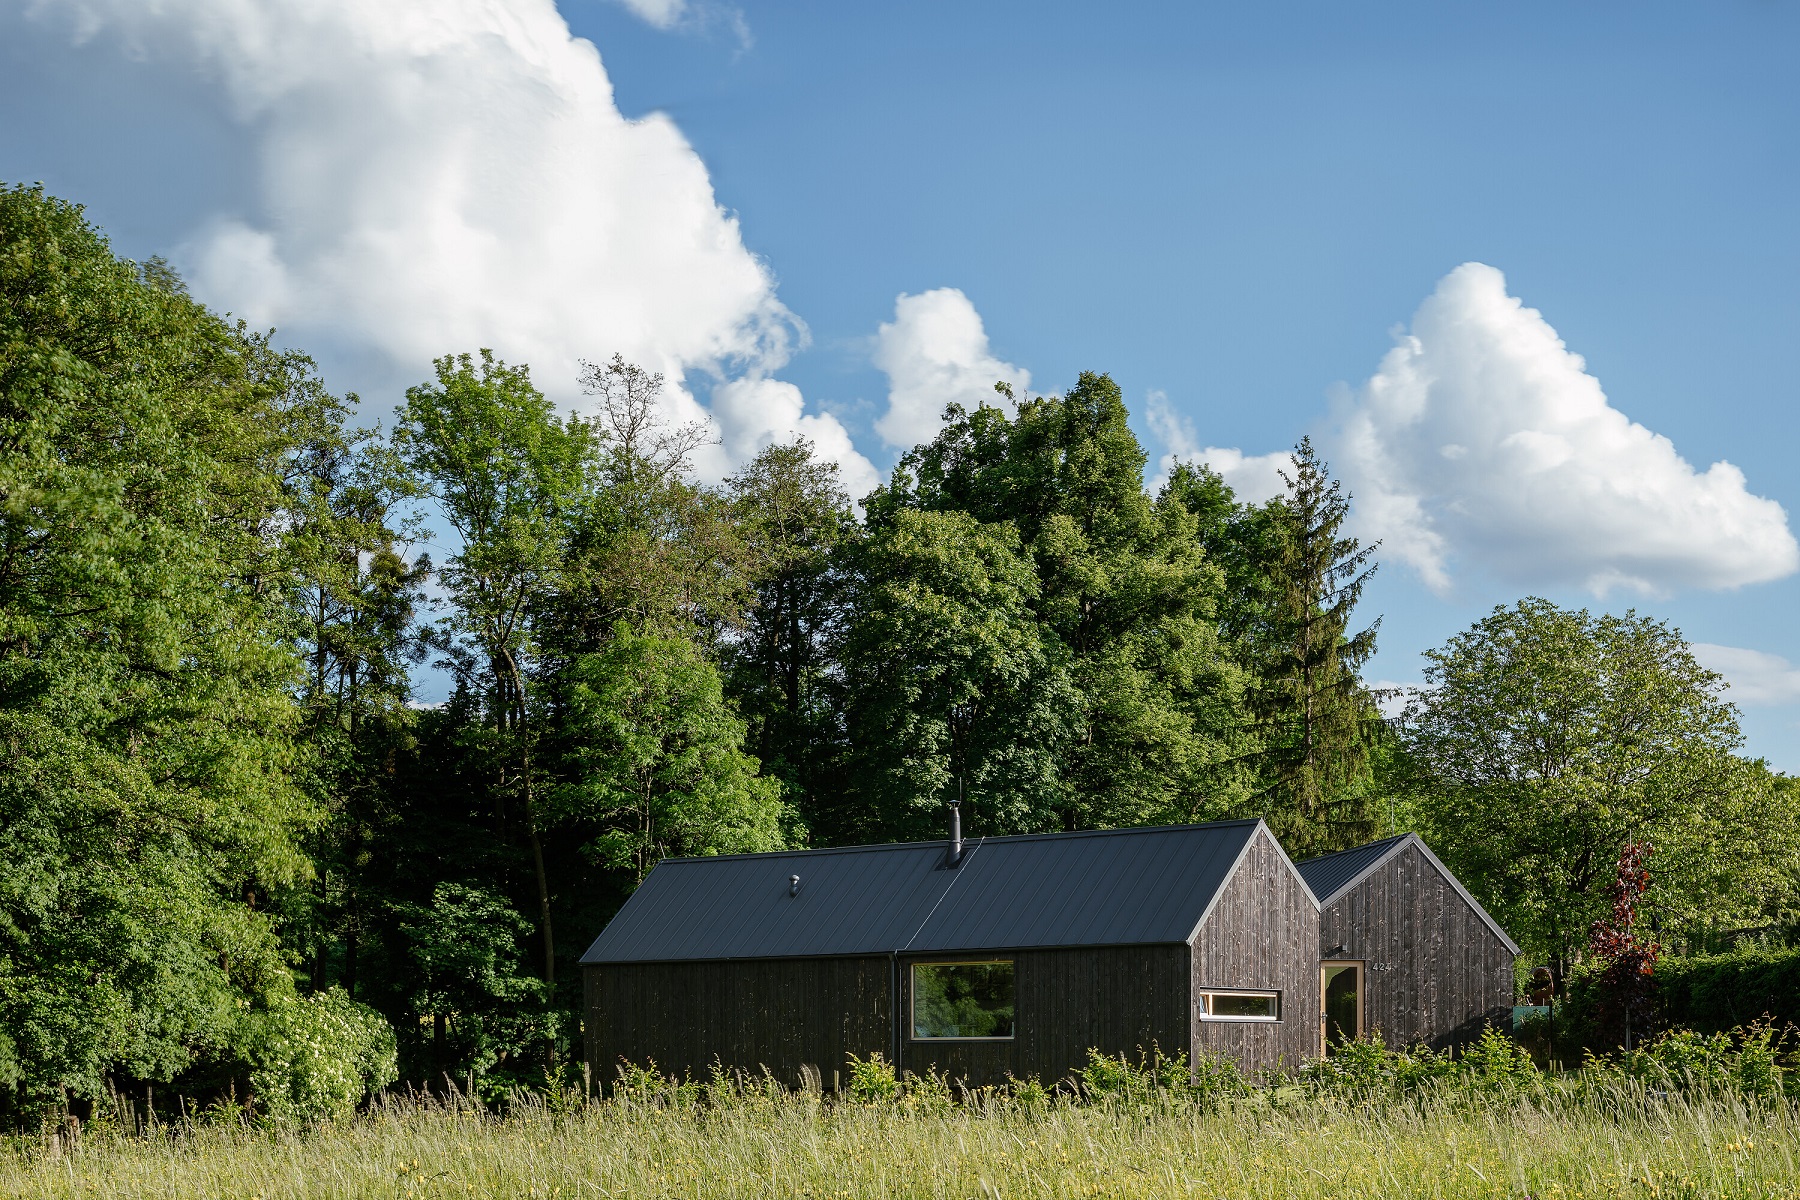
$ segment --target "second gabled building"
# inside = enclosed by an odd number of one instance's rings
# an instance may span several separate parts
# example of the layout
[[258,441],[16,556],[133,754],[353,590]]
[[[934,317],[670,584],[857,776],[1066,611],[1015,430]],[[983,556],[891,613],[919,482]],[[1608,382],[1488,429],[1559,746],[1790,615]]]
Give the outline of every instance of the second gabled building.
[[1110,1054],[1144,1051],[1229,1053],[1247,1068],[1294,1067],[1319,1052],[1319,908],[1303,879],[1261,820],[1198,825],[665,860],[656,867],[583,957],[585,1053],[599,1080],[609,1080],[621,1062],[653,1063],[665,1073],[703,1075],[714,1062],[798,1082],[810,1067],[828,1087],[849,1056],[881,1054],[907,1072],[938,1070],[973,1087],[1004,1082],[1008,1076],[1061,1079],[1083,1063],[1089,1048]]
[[1517,945],[1416,834],[1409,833],[1301,863],[1298,867],[1321,904],[1320,945],[1325,1039],[1378,1035],[1394,1049],[1422,1045],[1441,1050],[1469,1044],[1488,1026],[1509,1028]]

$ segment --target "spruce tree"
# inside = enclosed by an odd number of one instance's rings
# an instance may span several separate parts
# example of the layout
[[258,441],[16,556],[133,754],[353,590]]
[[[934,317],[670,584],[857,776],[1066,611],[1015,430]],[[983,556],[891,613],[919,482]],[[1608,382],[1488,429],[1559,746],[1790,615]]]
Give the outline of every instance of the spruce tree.
[[1352,612],[1376,568],[1371,558],[1380,543],[1366,547],[1341,533],[1350,501],[1306,437],[1293,450],[1293,474],[1282,473],[1288,491],[1269,506],[1273,528],[1269,567],[1270,601],[1261,629],[1252,634],[1256,678],[1248,693],[1249,707],[1261,737],[1261,805],[1277,835],[1296,858],[1357,845],[1374,836],[1370,747],[1380,721],[1373,696],[1361,679],[1360,669],[1375,651],[1378,621],[1356,634],[1349,633]]

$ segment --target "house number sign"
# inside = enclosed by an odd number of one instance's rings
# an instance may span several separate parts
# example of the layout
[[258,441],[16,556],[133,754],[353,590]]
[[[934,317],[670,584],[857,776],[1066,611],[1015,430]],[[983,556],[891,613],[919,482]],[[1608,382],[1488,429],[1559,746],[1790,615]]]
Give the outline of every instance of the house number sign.
[[1391,971],[1397,969],[1397,964],[1391,963],[1370,963],[1368,968],[1372,971]]

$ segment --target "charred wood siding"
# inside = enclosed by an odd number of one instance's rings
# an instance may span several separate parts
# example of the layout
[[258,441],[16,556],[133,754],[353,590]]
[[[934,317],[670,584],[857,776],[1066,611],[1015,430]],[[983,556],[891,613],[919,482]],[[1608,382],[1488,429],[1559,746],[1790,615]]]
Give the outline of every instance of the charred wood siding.
[[[1175,1055],[1187,1046],[1188,947],[1149,945],[902,957],[903,1069],[921,1074],[933,1068],[970,1087],[1004,1083],[1008,1074],[1023,1078],[1037,1076],[1048,1084],[1065,1078],[1086,1062],[1088,1049],[1133,1056],[1156,1047]],[[911,962],[972,961],[1000,958],[1014,961],[1016,1037],[1006,1041],[913,1040],[910,1035]]]
[[[1303,884],[1267,832],[1259,831],[1193,942],[1191,997],[1192,1050],[1196,1058],[1207,1052],[1232,1056],[1247,1069],[1278,1068],[1291,1070],[1319,1054],[1321,1001],[1318,950],[1319,915]],[[1198,993],[1207,988],[1278,990],[1281,994],[1281,1020],[1275,1023],[1202,1021]]]
[[1415,846],[1409,846],[1375,870],[1368,878],[1324,908],[1321,919],[1321,947],[1345,947],[1328,958],[1364,962],[1364,1032],[1379,1032],[1390,1046],[1403,1047],[1422,1043],[1440,1049],[1465,1044],[1479,1036],[1486,1023],[1506,1027],[1513,990],[1513,953]]
[[610,1085],[621,1061],[642,1065],[651,1060],[665,1073],[703,1077],[714,1061],[754,1071],[767,1066],[785,1085],[798,1085],[803,1064],[817,1067],[827,1088],[850,1054],[891,1054],[890,958],[869,957],[596,965],[584,968],[586,1053],[598,1081]]

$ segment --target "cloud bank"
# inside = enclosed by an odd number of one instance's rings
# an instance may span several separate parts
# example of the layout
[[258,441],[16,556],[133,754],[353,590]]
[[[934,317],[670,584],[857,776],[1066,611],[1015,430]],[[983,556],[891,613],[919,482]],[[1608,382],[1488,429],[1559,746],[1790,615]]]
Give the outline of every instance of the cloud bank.
[[993,389],[997,381],[1009,382],[1022,398],[1031,381],[1028,371],[992,356],[981,317],[964,293],[954,288],[941,288],[914,295],[902,294],[896,298],[894,321],[879,325],[873,361],[889,378],[888,407],[875,429],[890,446],[907,447],[932,439],[939,430],[945,405],[954,402],[970,409],[982,403],[1004,403]]
[[1731,686],[1726,699],[1745,706],[1775,706],[1800,704],[1800,670],[1785,658],[1757,650],[1706,643],[1693,643],[1689,649],[1703,666],[1725,677]]
[[1655,595],[1681,587],[1727,588],[1779,578],[1800,568],[1800,552],[1780,504],[1749,492],[1743,472],[1725,461],[1696,472],[1668,440],[1613,409],[1599,383],[1538,312],[1508,294],[1500,271],[1470,262],[1447,274],[1366,385],[1341,408],[1334,456],[1353,490],[1360,533],[1384,542],[1384,556],[1409,564],[1435,591],[1449,591],[1453,561],[1473,560],[1506,582],[1527,585],[1578,584],[1601,596],[1617,587]]
[[1259,504],[1285,492],[1286,486],[1281,476],[1282,471],[1292,472],[1292,459],[1288,451],[1249,456],[1239,449],[1202,446],[1190,420],[1174,410],[1165,392],[1153,389],[1148,395],[1145,413],[1152,434],[1166,449],[1159,461],[1158,474],[1152,482],[1152,491],[1160,490],[1178,462],[1206,466],[1222,477],[1241,503]]
[[[704,164],[669,118],[622,116],[596,47],[573,36],[551,0],[263,0],[85,0],[79,5],[35,5],[27,11],[39,27],[180,72],[198,71],[216,81],[233,116],[254,138],[257,202],[254,211],[219,213],[178,256],[198,296],[305,344],[317,338],[385,355],[406,377],[423,378],[434,356],[486,346],[513,362],[529,362],[545,390],[574,403],[578,358],[604,359],[615,352],[683,384],[667,391],[676,420],[704,415],[684,384],[698,379],[723,381],[727,400],[712,414],[724,442],[740,451],[803,431],[836,454],[850,477],[873,472],[833,416],[805,414],[796,390],[769,378],[805,338],[804,326],[778,301],[770,271],[744,246],[737,221],[718,204]],[[653,24],[672,24],[684,14],[682,0],[631,0],[631,6]],[[701,468],[716,474],[732,464],[720,453]]]

